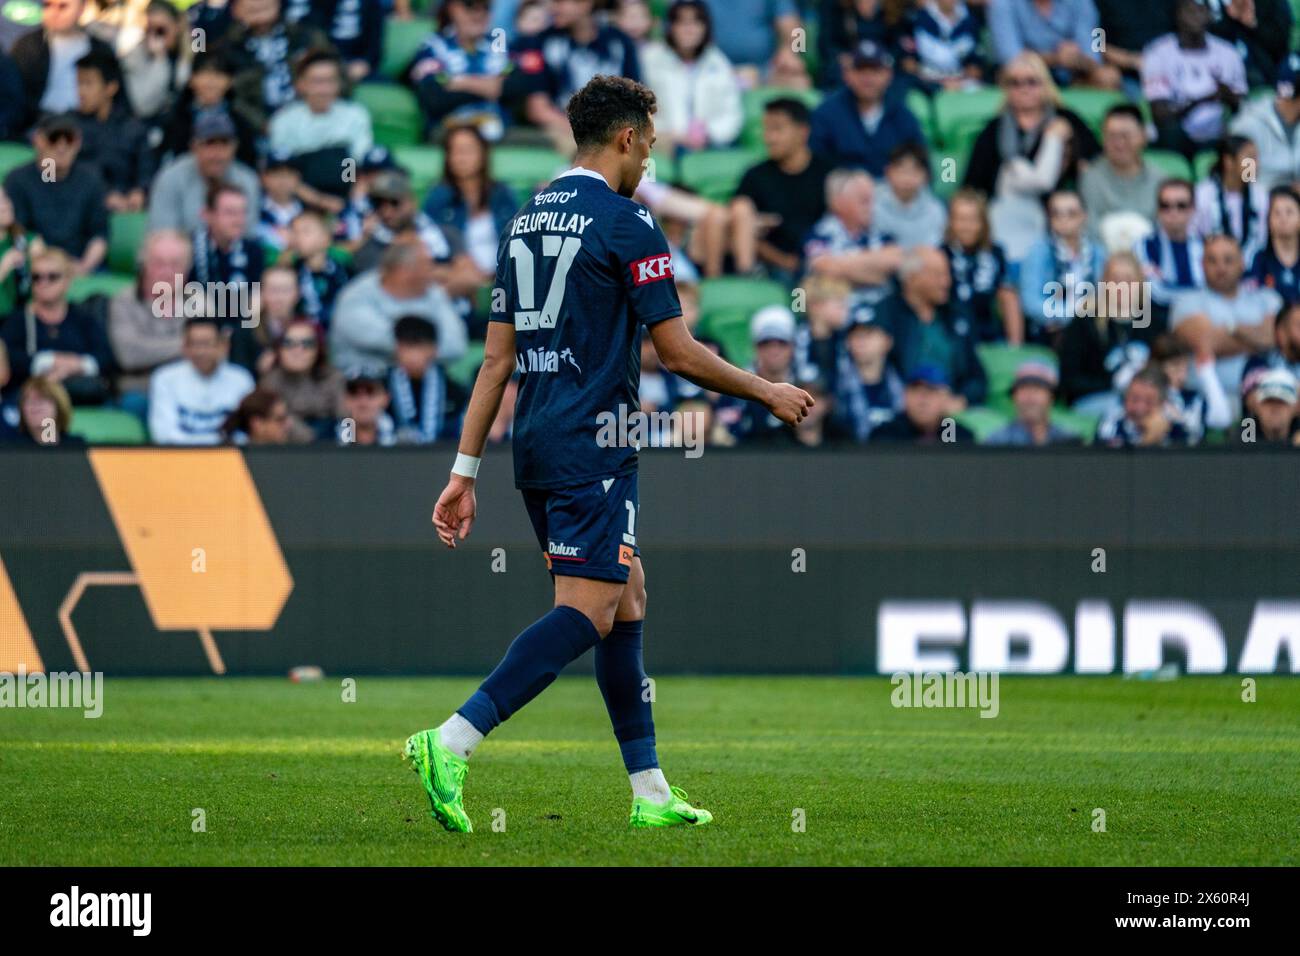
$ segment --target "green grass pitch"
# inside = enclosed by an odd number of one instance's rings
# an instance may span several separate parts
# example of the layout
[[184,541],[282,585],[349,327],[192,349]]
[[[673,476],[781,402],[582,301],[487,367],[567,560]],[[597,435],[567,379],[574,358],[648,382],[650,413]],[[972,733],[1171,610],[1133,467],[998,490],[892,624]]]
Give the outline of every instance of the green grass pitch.
[[[356,679],[356,702],[344,703],[338,676],[301,686],[277,679],[107,679],[101,719],[61,710],[0,710],[0,865],[747,865],[1215,865],[1300,863],[1300,822],[1294,801],[1300,768],[1300,680],[1259,678],[1256,703],[1243,703],[1240,678],[1187,678],[1165,683],[1102,678],[1003,678],[1000,716],[982,720],[975,711],[894,709],[887,678],[663,678],[656,683],[659,750],[667,777],[717,816],[714,826],[690,831],[627,831],[628,785],[598,692],[589,677],[564,678],[483,744],[471,762],[465,801],[477,832],[454,836],[434,827],[417,780],[397,756],[406,734],[440,722],[476,685],[470,679]],[[193,832],[192,810],[204,810],[207,832]],[[1105,811],[1105,832],[1093,832],[1094,809]],[[793,828],[796,808],[806,816],[804,833]]]

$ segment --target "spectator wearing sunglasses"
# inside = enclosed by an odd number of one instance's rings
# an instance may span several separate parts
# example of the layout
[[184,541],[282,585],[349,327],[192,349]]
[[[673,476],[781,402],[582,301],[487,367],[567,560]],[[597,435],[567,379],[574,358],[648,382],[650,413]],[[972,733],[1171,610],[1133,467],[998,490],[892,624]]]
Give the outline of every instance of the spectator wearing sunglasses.
[[259,387],[272,390],[283,398],[290,416],[289,443],[307,443],[327,434],[343,411],[344,373],[328,364],[322,331],[319,325],[305,318],[299,318],[291,321],[274,349],[274,365],[260,378]]
[[181,14],[168,0],[151,0],[145,10],[146,23],[143,39],[120,58],[127,97],[135,115],[146,121],[153,122],[165,116],[187,86],[192,65],[191,42]]
[[43,376],[64,386],[72,397],[74,404],[99,404],[108,396],[106,376],[113,372],[114,362],[105,330],[94,315],[69,302],[67,296],[74,272],[71,258],[59,248],[49,247],[31,256],[31,297],[25,308],[9,316],[0,329],[0,337],[8,354],[10,376],[5,391],[12,396],[30,376]]
[[1167,179],[1161,183],[1158,192],[1155,230],[1136,245],[1134,252],[1142,266],[1145,278],[1150,284],[1152,300],[1158,310],[1166,311],[1176,295],[1202,288],[1205,282],[1202,262],[1204,251],[1202,241],[1191,228],[1195,210],[1193,186],[1189,181],[1182,179]]
[[1091,160],[1101,150],[1095,137],[1079,117],[1061,105],[1060,93],[1043,60],[1037,54],[1025,51],[1004,66],[1000,82],[1005,96],[1003,109],[982,129],[973,146],[964,184],[987,195],[994,240],[1003,246],[1010,261],[1019,262],[1046,226],[1042,202],[1047,193],[1077,181],[1083,161]]
[[39,236],[47,245],[63,249],[76,259],[76,272],[81,276],[96,271],[103,262],[108,248],[108,216],[105,185],[97,170],[79,160],[82,139],[76,120],[68,114],[48,115],[38,127],[33,140],[37,155],[34,162],[14,168],[5,179],[5,190],[13,203],[16,219],[30,235]]

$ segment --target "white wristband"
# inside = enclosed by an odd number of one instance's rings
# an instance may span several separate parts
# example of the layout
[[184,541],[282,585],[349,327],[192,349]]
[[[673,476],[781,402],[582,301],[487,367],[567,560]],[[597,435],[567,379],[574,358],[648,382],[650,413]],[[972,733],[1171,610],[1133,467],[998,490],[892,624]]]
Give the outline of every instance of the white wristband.
[[479,457],[470,456],[462,453],[458,453],[454,464],[451,470],[452,474],[457,475],[471,479],[475,479],[477,475],[481,461]]

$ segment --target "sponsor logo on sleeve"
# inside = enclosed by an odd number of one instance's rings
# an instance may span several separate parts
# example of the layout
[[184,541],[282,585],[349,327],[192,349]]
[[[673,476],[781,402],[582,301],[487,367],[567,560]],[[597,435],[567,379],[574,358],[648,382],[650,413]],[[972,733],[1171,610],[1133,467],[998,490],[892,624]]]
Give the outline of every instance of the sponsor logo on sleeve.
[[666,253],[644,258],[630,263],[633,285],[638,286],[672,277],[673,273],[671,255]]

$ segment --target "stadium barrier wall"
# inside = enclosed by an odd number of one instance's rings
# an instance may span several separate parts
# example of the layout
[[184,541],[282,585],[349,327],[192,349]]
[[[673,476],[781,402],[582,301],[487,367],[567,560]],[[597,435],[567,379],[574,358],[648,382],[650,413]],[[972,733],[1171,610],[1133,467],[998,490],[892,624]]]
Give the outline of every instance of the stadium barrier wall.
[[[994,449],[937,448],[818,453],[711,450],[697,460],[667,449],[642,454],[638,532],[648,583],[647,667],[653,672],[850,674],[947,669],[1045,673],[1147,672],[1172,663],[1191,673],[1296,673],[1300,668],[1300,525],[1297,520],[1300,456],[1219,450],[1131,453],[1073,448],[1034,453]],[[488,453],[477,488],[480,514],[470,540],[451,553],[436,542],[429,516],[455,453],[448,449],[122,449],[5,451],[0,460],[0,669],[98,670],[113,674],[280,674],[297,665],[320,665],[328,674],[409,673],[481,674],[495,663],[511,638],[550,605],[550,582],[512,479],[509,452]]]

